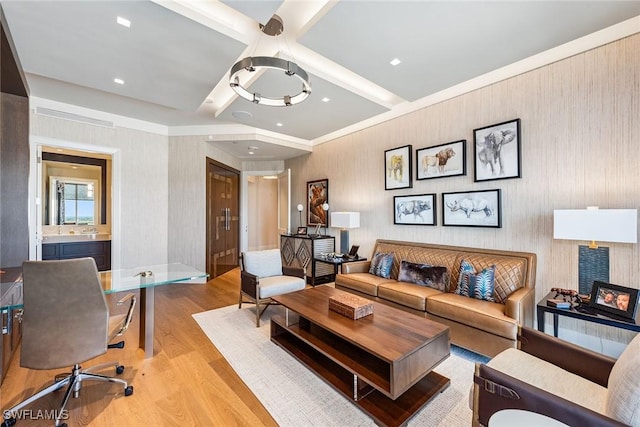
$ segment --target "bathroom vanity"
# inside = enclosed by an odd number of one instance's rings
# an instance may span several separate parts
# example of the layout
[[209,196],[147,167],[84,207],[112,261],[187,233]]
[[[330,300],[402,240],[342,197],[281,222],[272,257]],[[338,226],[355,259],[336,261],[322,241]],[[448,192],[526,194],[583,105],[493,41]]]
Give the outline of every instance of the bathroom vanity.
[[94,258],[99,271],[111,270],[111,242],[109,234],[96,234],[84,235],[79,235],[45,236],[42,243],[42,260],[55,260],[88,257]]

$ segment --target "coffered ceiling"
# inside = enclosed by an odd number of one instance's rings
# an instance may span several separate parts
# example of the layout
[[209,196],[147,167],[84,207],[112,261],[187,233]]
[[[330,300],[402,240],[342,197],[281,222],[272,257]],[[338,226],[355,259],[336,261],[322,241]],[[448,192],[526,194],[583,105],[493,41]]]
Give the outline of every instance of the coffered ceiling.
[[[632,28],[639,28],[640,1],[306,1],[296,0],[274,1],[1,1],[32,96],[169,126],[172,134],[199,134],[241,159],[270,159],[291,157],[308,151],[312,145],[363,127],[382,118],[422,105],[424,100],[544,52],[633,18]],[[243,56],[278,56],[295,62],[309,72],[313,94],[303,103],[289,107],[266,107],[238,98],[229,86],[229,69]],[[300,90],[298,81],[272,69],[245,85],[267,97],[294,94]],[[258,23],[266,23],[275,12],[284,20],[284,34],[272,38],[260,32]],[[117,16],[130,21],[129,28],[116,23]],[[395,58],[401,61],[397,66],[389,63]],[[249,155],[249,146],[259,148]]]

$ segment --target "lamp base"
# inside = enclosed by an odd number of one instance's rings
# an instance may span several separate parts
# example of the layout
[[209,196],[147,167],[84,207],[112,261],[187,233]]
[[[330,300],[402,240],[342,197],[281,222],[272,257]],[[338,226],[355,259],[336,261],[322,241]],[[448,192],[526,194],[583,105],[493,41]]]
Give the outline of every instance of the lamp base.
[[593,249],[585,245],[580,245],[579,250],[578,265],[579,283],[578,290],[579,294],[583,294],[590,295],[592,287],[594,281],[598,280],[607,283],[609,282],[609,248],[601,246]]
[[349,252],[349,231],[346,229],[344,229],[340,231],[340,252],[343,254],[348,254]]

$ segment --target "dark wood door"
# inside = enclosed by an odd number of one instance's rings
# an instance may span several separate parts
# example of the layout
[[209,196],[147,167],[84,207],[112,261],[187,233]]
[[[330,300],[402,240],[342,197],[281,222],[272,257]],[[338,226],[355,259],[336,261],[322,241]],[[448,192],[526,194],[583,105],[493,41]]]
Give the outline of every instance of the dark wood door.
[[212,279],[238,266],[239,244],[239,171],[230,168],[211,159],[207,159],[207,249],[207,272]]

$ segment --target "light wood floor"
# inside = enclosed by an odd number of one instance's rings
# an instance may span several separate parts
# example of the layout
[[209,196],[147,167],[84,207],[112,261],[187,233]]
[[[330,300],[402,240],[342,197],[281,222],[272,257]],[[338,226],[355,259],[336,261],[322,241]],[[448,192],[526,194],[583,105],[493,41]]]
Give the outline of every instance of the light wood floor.
[[[80,399],[70,399],[68,426],[241,426],[278,425],[208,339],[193,319],[192,314],[237,303],[239,288],[239,270],[236,269],[203,285],[184,284],[156,287],[154,358],[144,360],[142,350],[138,349],[138,322],[136,318],[127,334],[125,350],[111,349],[107,354],[89,362],[84,367],[116,359],[125,366],[125,372],[119,376],[134,385],[134,394],[126,398],[119,386],[102,383],[87,382],[83,384]],[[19,350],[14,356],[0,391],[0,407],[4,410],[51,383],[53,376],[63,371],[36,371],[19,367]],[[29,406],[35,416],[38,410],[56,410],[64,392],[59,391]],[[16,426],[31,426],[54,425],[42,421],[19,420]],[[242,309],[253,310],[253,306],[247,303]],[[108,369],[103,373],[113,375],[112,369]]]

